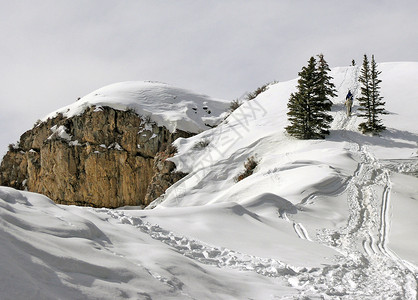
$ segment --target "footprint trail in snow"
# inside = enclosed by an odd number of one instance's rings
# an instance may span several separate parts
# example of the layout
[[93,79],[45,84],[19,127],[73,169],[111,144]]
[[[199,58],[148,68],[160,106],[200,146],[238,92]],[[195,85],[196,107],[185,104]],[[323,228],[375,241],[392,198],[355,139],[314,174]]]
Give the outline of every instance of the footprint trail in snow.
[[173,248],[183,255],[204,264],[220,267],[228,267],[244,271],[253,271],[263,276],[274,277],[297,274],[295,269],[288,265],[280,261],[269,258],[262,258],[245,254],[222,247],[215,247],[196,240],[185,237],[164,229],[157,225],[153,225],[147,222],[144,222],[141,218],[128,216],[124,212],[107,209],[97,209],[96,212],[105,212],[113,218],[118,220],[123,224],[128,224],[134,226],[154,239],[164,243]]

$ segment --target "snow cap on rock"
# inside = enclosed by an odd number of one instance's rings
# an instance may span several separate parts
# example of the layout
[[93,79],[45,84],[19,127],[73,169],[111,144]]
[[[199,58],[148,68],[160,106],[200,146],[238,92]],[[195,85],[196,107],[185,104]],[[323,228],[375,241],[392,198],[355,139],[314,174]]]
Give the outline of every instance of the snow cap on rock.
[[130,81],[112,84],[101,88],[81,98],[74,103],[57,110],[44,117],[42,121],[55,117],[57,114],[62,113],[64,117],[71,117],[82,114],[88,107],[97,106],[95,107],[106,106],[119,110],[124,110],[133,109],[138,115],[150,116],[151,120],[173,132],[177,129],[193,133],[197,133],[205,130],[220,123],[225,116],[228,105],[228,101],[213,98],[184,89],[171,86],[163,83],[147,81]]

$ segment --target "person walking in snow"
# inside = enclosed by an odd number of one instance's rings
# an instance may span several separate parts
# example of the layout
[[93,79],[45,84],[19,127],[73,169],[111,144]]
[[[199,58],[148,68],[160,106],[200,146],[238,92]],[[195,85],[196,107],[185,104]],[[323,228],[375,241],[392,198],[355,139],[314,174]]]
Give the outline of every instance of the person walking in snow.
[[353,96],[350,90],[349,90],[347,95],[346,98],[345,104],[347,109],[347,116],[351,116],[352,107],[353,103]]

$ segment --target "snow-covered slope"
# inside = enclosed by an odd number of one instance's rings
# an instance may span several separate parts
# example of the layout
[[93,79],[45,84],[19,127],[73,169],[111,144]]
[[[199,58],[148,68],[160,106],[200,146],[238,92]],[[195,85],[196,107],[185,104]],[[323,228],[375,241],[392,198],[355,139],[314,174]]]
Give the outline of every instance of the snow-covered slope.
[[[303,184],[294,185],[298,178],[309,186],[337,177],[344,181],[350,176],[358,165],[358,161],[353,158],[353,149],[363,145],[373,150],[374,154],[381,158],[389,158],[408,159],[417,157],[417,141],[418,130],[413,115],[418,107],[416,99],[418,87],[412,83],[418,76],[418,63],[388,63],[378,65],[382,72],[382,92],[389,115],[383,116],[384,123],[389,129],[379,137],[364,136],[357,129],[361,119],[357,117],[358,102],[354,100],[353,116],[347,119],[344,104],[346,92],[351,89],[356,99],[360,92],[357,79],[361,67],[334,68],[331,73],[339,95],[333,100],[334,104],[332,113],[334,120],[330,137],[325,140],[303,141],[288,137],[283,129],[287,124],[287,102],[291,93],[295,91],[297,80],[275,84],[253,101],[247,102],[238,109],[221,125],[189,139],[180,139],[176,141],[180,154],[173,158],[178,170],[189,173],[188,177],[169,191],[162,206],[201,205],[221,201],[242,201],[251,194],[258,194],[257,188],[250,188],[244,191],[249,182],[258,179],[269,186],[269,191],[281,194],[278,190],[291,191],[287,181],[296,189],[306,190]],[[257,156],[260,162],[256,174],[243,182],[235,183],[233,179],[242,171],[245,160],[252,155]],[[179,198],[172,192],[182,187],[192,197],[183,197],[184,201],[170,200]],[[265,177],[274,177],[278,174],[286,175],[276,184],[272,184]],[[208,146],[204,148],[195,147],[201,141],[205,141]],[[202,196],[201,189],[208,189],[207,198]],[[303,172],[295,171],[295,167],[308,168]],[[200,193],[194,193],[193,188],[195,184]],[[232,196],[236,193],[246,195],[246,197]],[[402,98],[396,93],[399,88],[402,92]],[[255,185],[265,192],[266,187]],[[200,182],[211,182],[202,187]],[[293,172],[297,178],[290,176]]]
[[152,121],[156,122],[160,126],[164,126],[172,132],[177,129],[193,133],[197,133],[205,130],[217,124],[222,120],[229,105],[227,101],[212,98],[183,89],[171,86],[163,83],[155,82],[131,81],[133,82],[122,82],[103,87],[83,97],[74,103],[53,112],[42,119],[43,120],[54,117],[60,112],[66,117],[70,117],[83,113],[86,108],[93,106],[106,106],[121,110],[126,110],[131,109],[144,116],[150,116]]
[[[287,103],[290,93],[295,90],[296,80],[275,84],[252,101],[245,103],[220,125],[193,137],[176,141],[180,153],[173,158],[180,170],[190,174],[171,187],[153,210],[120,209],[114,210],[55,205],[45,197],[0,187],[0,251],[0,298],[93,299],[322,299],[417,299],[418,220],[415,216],[418,211],[418,129],[416,121],[418,86],[414,83],[418,78],[418,63],[380,63],[383,96],[390,114],[383,117],[387,129],[380,137],[365,136],[358,132],[358,101],[354,102],[353,117],[347,118],[343,104],[348,88],[357,96],[359,67],[334,68],[331,73],[338,91],[338,97],[334,99],[332,132],[326,140],[297,141],[285,134]],[[236,183],[235,177],[244,170],[244,163],[252,155],[260,162],[252,175]]]

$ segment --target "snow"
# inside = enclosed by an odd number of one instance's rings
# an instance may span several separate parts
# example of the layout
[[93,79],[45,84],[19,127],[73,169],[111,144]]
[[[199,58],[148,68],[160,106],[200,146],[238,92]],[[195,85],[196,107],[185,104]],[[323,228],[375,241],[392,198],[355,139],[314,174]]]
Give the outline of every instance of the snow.
[[53,125],[55,126],[51,127],[52,134],[47,138],[50,139],[51,139],[55,137],[59,137],[60,138],[66,140],[70,142],[72,137],[65,131],[67,130],[65,126],[61,125],[62,126]]
[[[179,151],[172,159],[179,170],[190,173],[166,191],[165,195],[153,204],[156,208],[143,210],[133,207],[110,209],[58,205],[42,195],[0,187],[0,295],[2,299],[30,298],[47,299],[344,299],[416,299],[418,270],[417,214],[418,208],[418,129],[414,116],[418,110],[417,94],[418,63],[386,63],[378,65],[382,75],[382,92],[389,114],[383,117],[387,130],[378,137],[364,136],[356,129],[361,119],[357,116],[359,88],[356,80],[360,67],[333,68],[331,73],[339,93],[334,101],[331,134],[326,140],[297,140],[285,135],[287,100],[297,84],[296,80],[274,84],[254,100],[245,103],[218,126],[187,139],[178,139],[175,143]],[[239,182],[234,180],[244,169],[244,163],[252,155],[259,162],[253,174]],[[355,97],[352,117],[347,118],[343,104],[349,88]]]
[[123,149],[120,145],[120,144],[116,142],[111,144],[106,148],[111,149],[115,149],[119,151],[123,150]]
[[124,111],[132,109],[141,116],[149,116],[151,120],[160,126],[164,126],[172,132],[176,130],[181,130],[193,133],[197,133],[205,130],[217,124],[222,121],[226,113],[225,113],[230,103],[224,100],[216,99],[162,83],[156,82],[134,81],[130,82],[122,82],[109,85],[99,89],[83,97],[74,103],[55,111],[41,119],[43,121],[54,117],[60,113],[69,118],[83,113],[87,108],[95,106],[95,112],[102,111],[105,106]]

